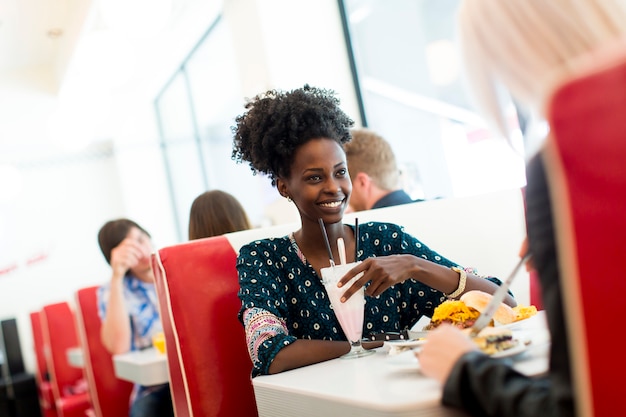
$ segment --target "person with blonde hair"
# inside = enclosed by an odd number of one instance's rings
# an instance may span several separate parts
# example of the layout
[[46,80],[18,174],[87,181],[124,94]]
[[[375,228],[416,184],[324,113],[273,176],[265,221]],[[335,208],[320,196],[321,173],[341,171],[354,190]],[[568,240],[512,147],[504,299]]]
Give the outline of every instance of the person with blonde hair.
[[[545,112],[544,106],[558,86],[611,54],[616,46],[623,50],[626,27],[626,6],[623,0],[466,0],[461,3],[458,18],[462,48],[469,83],[480,107],[499,131],[508,138],[510,134],[503,109],[502,93],[507,91],[516,99],[541,115]],[[571,416],[584,414],[577,407],[572,381],[572,368],[558,259],[559,251],[555,236],[549,182],[549,171],[545,170],[542,147],[527,163],[526,214],[528,245],[533,267],[538,272],[551,340],[549,372],[545,377],[531,378],[518,373],[508,364],[480,353],[468,336],[449,326],[443,326],[432,332],[418,356],[423,373],[443,383],[443,404],[460,408],[475,416]]]
[[349,204],[353,211],[359,211],[405,204],[414,202],[411,198],[400,186],[400,173],[392,147],[382,136],[367,128],[361,128],[351,130],[352,140],[344,145],[350,178],[352,182],[352,193]]
[[192,204],[190,211],[189,226],[189,240],[192,240],[221,235],[227,233],[250,229],[251,225],[247,214],[240,202],[233,195],[221,190],[211,190],[203,193],[196,197]]

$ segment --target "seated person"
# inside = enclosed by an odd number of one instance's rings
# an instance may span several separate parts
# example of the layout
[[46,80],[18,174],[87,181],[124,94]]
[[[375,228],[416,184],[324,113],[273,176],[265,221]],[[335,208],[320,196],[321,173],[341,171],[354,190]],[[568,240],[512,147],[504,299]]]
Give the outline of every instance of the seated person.
[[227,233],[250,229],[251,227],[247,214],[239,201],[232,195],[226,192],[219,190],[211,190],[203,193],[196,197],[191,206],[189,220],[189,240],[192,240],[221,235]]
[[415,202],[400,186],[400,171],[396,162],[396,158],[390,145],[383,137],[368,129],[363,129],[353,129],[351,133],[352,139],[344,145],[352,187],[352,194],[350,198],[350,208],[354,211],[359,211],[405,204]]
[[[102,322],[101,336],[104,346],[114,355],[142,349],[152,346],[152,337],[162,330],[150,256],[152,250],[151,237],[141,226],[129,219],[116,219],[104,224],[98,234],[98,241],[104,257],[111,266],[112,274],[110,281],[97,290],[99,311]],[[135,386],[131,399],[130,417],[174,417],[169,384],[154,386]]]
[[[271,91],[257,96],[247,104],[247,112],[236,119],[233,156],[237,161],[248,161],[253,171],[268,175],[282,196],[293,201],[300,214],[302,228],[284,237],[258,240],[242,246],[237,260],[242,306],[238,316],[245,328],[249,352],[253,363],[253,376],[275,373],[339,357],[351,349],[333,311],[321,279],[320,269],[329,266],[329,255],[320,223],[326,230],[334,259],[339,259],[337,238],[344,238],[348,262],[362,261],[342,278],[343,284],[361,272],[365,274],[343,293],[346,299],[358,289],[365,287],[366,299],[363,335],[409,329],[423,315],[432,316],[434,308],[449,297],[458,299],[465,291],[478,290],[493,293],[501,282],[495,278],[487,279],[466,271],[437,253],[395,224],[370,222],[359,226],[358,252],[355,256],[355,226],[343,224],[343,215],[348,205],[352,189],[343,145],[350,140],[351,119],[341,110],[333,92],[307,86],[288,92]],[[514,306],[516,301],[508,294],[504,302]]]

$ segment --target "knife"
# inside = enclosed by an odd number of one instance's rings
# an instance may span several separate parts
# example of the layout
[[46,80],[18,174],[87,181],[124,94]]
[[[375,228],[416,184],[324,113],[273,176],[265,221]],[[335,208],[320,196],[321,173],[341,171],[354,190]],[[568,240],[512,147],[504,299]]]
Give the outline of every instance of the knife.
[[489,324],[498,308],[504,299],[513,280],[521,267],[531,255],[527,252],[518,262],[508,277],[494,293],[492,298],[478,318],[475,322],[470,331],[470,336],[474,337],[485,327]]

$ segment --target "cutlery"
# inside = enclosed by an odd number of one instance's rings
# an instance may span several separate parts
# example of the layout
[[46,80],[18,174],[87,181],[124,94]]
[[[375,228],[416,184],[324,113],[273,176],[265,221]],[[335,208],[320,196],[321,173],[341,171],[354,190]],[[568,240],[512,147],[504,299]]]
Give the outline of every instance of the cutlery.
[[494,293],[492,298],[473,325],[470,331],[470,336],[474,337],[485,327],[490,323],[497,309],[504,299],[511,284],[521,267],[531,255],[527,252],[518,262],[508,277]]

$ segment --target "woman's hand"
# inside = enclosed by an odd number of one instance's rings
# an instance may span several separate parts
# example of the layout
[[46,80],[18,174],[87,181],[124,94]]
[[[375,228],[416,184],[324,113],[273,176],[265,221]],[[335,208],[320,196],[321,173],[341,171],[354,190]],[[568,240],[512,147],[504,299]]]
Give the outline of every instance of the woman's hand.
[[416,266],[420,260],[416,257],[412,255],[389,255],[391,256],[374,257],[366,259],[350,270],[338,283],[340,288],[361,272],[365,274],[354,282],[346,291],[343,296],[342,301],[350,298],[351,296],[368,282],[371,284],[366,288],[366,295],[375,296],[382,294],[385,290],[394,285],[402,282],[411,277],[415,270]]
[[112,249],[111,254],[111,259],[110,263],[113,273],[113,278],[120,278],[124,276],[128,270],[134,267],[139,263],[141,259],[145,258],[146,254],[143,248],[133,238],[125,238],[119,245]]
[[444,385],[455,364],[462,355],[470,351],[478,349],[469,336],[456,327],[444,323],[439,326],[429,334],[420,351],[416,353],[419,361],[422,373],[437,380]]

